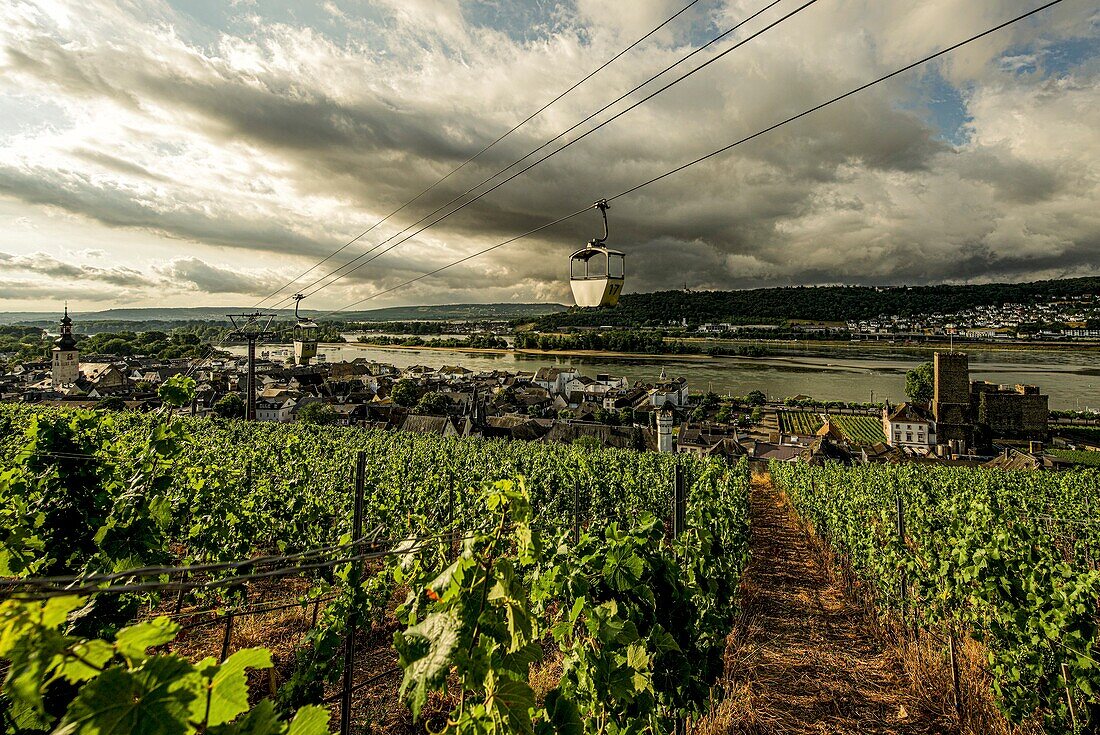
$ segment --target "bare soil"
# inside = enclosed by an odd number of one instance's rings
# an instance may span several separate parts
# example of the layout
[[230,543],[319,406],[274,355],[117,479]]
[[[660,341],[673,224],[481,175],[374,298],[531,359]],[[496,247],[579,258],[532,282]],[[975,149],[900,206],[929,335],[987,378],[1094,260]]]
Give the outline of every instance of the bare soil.
[[884,644],[865,608],[847,594],[843,583],[833,576],[784,498],[765,477],[757,477],[751,493],[751,561],[742,581],[743,613],[739,624],[730,636],[724,697],[708,717],[694,724],[694,733],[798,734],[849,733],[916,735],[959,732],[945,697],[915,688],[897,649]]

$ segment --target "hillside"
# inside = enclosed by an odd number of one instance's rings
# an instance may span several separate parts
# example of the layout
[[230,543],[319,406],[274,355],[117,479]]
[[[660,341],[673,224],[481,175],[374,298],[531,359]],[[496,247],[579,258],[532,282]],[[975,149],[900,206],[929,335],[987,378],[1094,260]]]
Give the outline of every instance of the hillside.
[[[331,318],[343,321],[369,321],[374,322],[395,321],[468,320],[507,320],[533,318],[565,311],[568,307],[555,303],[489,303],[390,307],[378,309],[333,314]],[[228,313],[244,313],[255,311],[255,307],[221,306],[216,307],[119,308],[93,312],[72,312],[76,322],[110,322],[118,324],[126,323],[133,330],[135,324],[154,324],[157,329],[184,322],[211,321],[224,322]],[[59,313],[31,312],[0,312],[0,323],[50,328],[56,324]],[[284,317],[293,316],[293,309],[270,310]],[[303,309],[302,313],[311,316],[327,314],[323,311]]]
[[841,286],[767,288],[739,291],[671,291],[625,294],[614,309],[575,309],[541,318],[536,325],[542,330],[564,326],[620,326],[655,325],[686,319],[689,324],[727,321],[736,323],[773,322],[789,319],[806,319],[832,321],[869,318],[884,314],[948,313],[978,306],[1033,302],[1091,294],[1100,294],[1100,276],[1013,284],[906,286],[887,287]]

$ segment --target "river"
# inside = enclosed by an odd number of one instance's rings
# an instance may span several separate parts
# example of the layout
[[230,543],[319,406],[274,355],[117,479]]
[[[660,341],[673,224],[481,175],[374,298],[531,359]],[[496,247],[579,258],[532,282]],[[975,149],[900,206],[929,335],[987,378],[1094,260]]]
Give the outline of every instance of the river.
[[[319,350],[328,362],[347,361],[359,358],[391,364],[397,367],[459,365],[474,370],[534,370],[544,366],[572,366],[589,375],[607,373],[652,383],[664,369],[669,377],[685,376],[692,390],[741,395],[757,388],[776,400],[802,393],[823,400],[861,401],[889,399],[897,403],[904,399],[905,372],[931,357],[929,351],[909,348],[869,349],[856,346],[781,348],[779,354],[762,357],[740,357],[697,359],[668,356],[609,357],[528,355],[385,348],[353,344],[321,346]],[[1050,396],[1051,409],[1100,409],[1100,353],[1087,351],[978,349],[968,344],[972,379],[1005,384],[1034,383]],[[246,354],[243,346],[231,346],[226,349],[238,355]],[[281,347],[267,345],[260,350],[277,350]]]

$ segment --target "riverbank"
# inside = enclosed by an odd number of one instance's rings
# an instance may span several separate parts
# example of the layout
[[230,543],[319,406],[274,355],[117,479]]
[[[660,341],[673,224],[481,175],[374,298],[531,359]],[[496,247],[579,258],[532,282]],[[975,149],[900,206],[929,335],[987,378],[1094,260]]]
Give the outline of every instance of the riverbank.
[[951,350],[960,351],[990,351],[1013,350],[1044,352],[1086,351],[1100,353],[1100,342],[1014,342],[1006,343],[984,342],[951,342],[903,343],[877,340],[844,341],[840,340],[770,340],[748,339],[711,339],[699,337],[676,338],[685,343],[714,345],[718,347],[752,345],[763,347],[798,348],[812,347],[819,348],[893,351],[930,352]]
[[472,354],[601,359],[663,360],[704,361],[722,359],[762,359],[787,357],[780,351],[807,349],[834,349],[838,351],[856,351],[929,355],[936,351],[952,350],[972,352],[1025,351],[1057,354],[1065,352],[1100,354],[1100,343],[1013,343],[1009,344],[989,343],[938,343],[902,344],[877,341],[793,340],[724,339],[720,340],[695,337],[676,338],[684,343],[721,347],[755,346],[764,350],[764,354],[754,355],[691,353],[646,353],[594,350],[547,350],[500,348],[480,348],[456,346],[408,345],[392,344],[388,345],[354,342],[321,344],[328,347],[350,347],[360,349],[451,352]]
[[525,355],[535,357],[562,357],[623,359],[684,360],[708,360],[726,357],[741,357],[736,355],[724,356],[713,356],[705,354],[682,354],[668,353],[654,354],[592,350],[542,350],[499,348],[478,348],[454,346],[408,345],[387,345],[352,342],[344,343],[321,343],[322,347],[412,351],[427,351],[498,355]]

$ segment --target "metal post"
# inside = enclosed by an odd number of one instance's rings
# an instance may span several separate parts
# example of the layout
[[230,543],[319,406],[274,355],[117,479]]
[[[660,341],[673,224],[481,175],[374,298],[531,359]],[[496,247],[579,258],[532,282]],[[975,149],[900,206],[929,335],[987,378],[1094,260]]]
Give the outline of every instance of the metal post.
[[960,684],[959,669],[956,651],[956,640],[954,630],[952,626],[949,630],[949,656],[951,669],[954,705],[956,716],[961,723],[963,719],[963,713],[962,702],[960,694]]
[[181,586],[177,598],[174,611],[174,614],[178,615],[181,612],[183,604],[188,576],[187,570],[184,570],[180,576],[180,582]]
[[[358,562],[353,562],[349,579],[353,600],[345,637],[340,729],[341,735],[349,735],[351,724],[352,683],[355,652],[355,638],[357,630],[358,614],[359,570],[362,565]],[[353,544],[361,539],[363,531],[363,505],[365,486],[366,452],[359,452],[357,460],[355,479],[355,494],[353,514]],[[361,546],[357,544],[352,547],[352,556],[356,556]]]
[[248,341],[248,348],[246,388],[246,420],[255,422],[256,416],[255,366],[256,338],[253,336],[249,336]]
[[228,656],[230,647],[232,634],[234,615],[231,611],[226,616],[226,622],[220,656],[220,661],[225,661]]
[[573,536],[574,544],[579,543],[581,519],[580,497],[581,497],[579,480],[574,483],[573,510],[574,521],[573,528]]
[[673,538],[678,538],[686,529],[686,499],[684,478],[682,468],[678,462],[674,466],[673,471],[672,530]]
[[454,530],[455,520],[455,492],[453,476],[449,475],[448,490],[448,527]]

